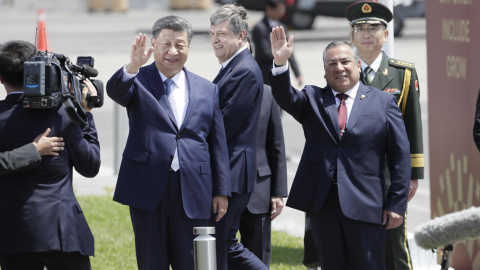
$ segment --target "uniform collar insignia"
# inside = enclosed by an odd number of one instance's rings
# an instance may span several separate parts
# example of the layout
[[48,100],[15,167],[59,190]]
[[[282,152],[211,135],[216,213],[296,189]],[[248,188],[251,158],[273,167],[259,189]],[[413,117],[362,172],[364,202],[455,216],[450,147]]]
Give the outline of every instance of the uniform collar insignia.
[[388,74],[388,70],[386,67],[385,70],[381,73],[385,76],[389,75]]

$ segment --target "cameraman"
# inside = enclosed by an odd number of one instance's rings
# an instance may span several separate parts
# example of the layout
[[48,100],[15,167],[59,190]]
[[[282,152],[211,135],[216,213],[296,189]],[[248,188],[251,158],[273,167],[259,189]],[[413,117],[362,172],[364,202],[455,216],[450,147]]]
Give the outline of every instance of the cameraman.
[[0,177],[14,173],[18,173],[27,170],[35,168],[40,166],[42,161],[41,156],[47,155],[58,156],[58,151],[62,151],[64,148],[63,138],[59,137],[47,137],[51,131],[49,127],[45,132],[37,136],[32,143],[27,144],[11,151],[1,152],[0,155]]
[[94,177],[98,172],[100,165],[100,151],[93,117],[84,100],[88,91],[96,95],[95,88],[89,81],[85,81],[86,86],[82,92],[82,106],[87,112],[88,123],[82,126],[75,125],[69,118],[62,105],[53,109],[26,109],[22,107],[23,91],[23,66],[25,61],[29,61],[37,52],[35,46],[30,43],[22,41],[11,41],[4,44],[0,52],[0,80],[7,92],[7,96],[0,104],[0,152],[10,151],[33,141],[34,137],[49,127],[51,135],[64,138],[65,147],[55,156],[44,156],[40,167],[31,170],[0,177],[0,266],[2,270],[17,270],[42,269],[46,266],[48,270],[64,269],[75,270],[91,269],[89,257],[94,255],[94,240],[81,208],[74,195],[72,185],[72,167],[83,176]]

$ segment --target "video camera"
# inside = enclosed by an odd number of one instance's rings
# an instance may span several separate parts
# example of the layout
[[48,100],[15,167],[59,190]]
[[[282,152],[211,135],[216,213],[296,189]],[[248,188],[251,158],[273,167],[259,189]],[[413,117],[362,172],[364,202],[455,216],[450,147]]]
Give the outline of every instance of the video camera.
[[79,125],[87,122],[86,113],[80,104],[82,91],[85,86],[83,82],[86,79],[91,80],[97,91],[97,96],[91,96],[88,92],[86,101],[89,108],[103,107],[104,99],[104,89],[102,80],[94,80],[89,78],[98,76],[98,71],[94,68],[94,59],[91,57],[77,57],[77,64],[73,64],[68,57],[61,54],[40,51],[37,56],[32,57],[30,61],[24,63],[24,93],[23,108],[34,109],[50,109],[55,108],[63,103],[68,115],[73,122]]

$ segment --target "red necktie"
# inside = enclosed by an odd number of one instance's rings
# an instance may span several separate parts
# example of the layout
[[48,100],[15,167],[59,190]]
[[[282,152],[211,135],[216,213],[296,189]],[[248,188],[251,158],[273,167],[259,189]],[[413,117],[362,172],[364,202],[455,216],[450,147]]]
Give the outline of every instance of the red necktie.
[[348,96],[347,94],[339,94],[335,95],[340,99],[340,104],[338,108],[338,116],[339,122],[340,134],[342,137],[344,132],[345,132],[347,117],[347,108],[345,102],[345,101]]

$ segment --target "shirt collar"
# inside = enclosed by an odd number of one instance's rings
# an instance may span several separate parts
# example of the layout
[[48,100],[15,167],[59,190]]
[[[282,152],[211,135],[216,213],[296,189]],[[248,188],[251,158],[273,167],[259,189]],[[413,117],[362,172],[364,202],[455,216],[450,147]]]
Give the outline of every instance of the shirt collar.
[[271,19],[267,17],[267,21],[268,21],[270,27],[272,28],[276,26],[278,26],[278,21],[271,20]]
[[235,56],[236,56],[241,52],[246,49],[247,49],[247,46],[245,45],[239,49],[232,57],[225,61],[222,65],[222,69],[226,67]]
[[[171,79],[178,88],[184,88],[185,82],[185,74],[183,70],[183,68],[181,71],[171,78]],[[163,83],[166,79],[169,79],[159,71],[158,71],[161,77]]]
[[[383,54],[384,53],[380,53],[378,57],[375,60],[370,66],[375,72],[377,72],[380,66],[382,60]],[[362,71],[365,71],[365,69],[368,65],[362,60],[361,61],[361,67]]]
[[[348,98],[352,98],[355,99],[357,91],[359,87],[360,83],[360,80],[353,88],[344,93],[348,95]],[[332,89],[333,94],[336,98],[336,95],[341,93],[342,92],[338,92]]]
[[23,94],[23,91],[18,91],[16,92],[11,92],[7,94],[7,96],[11,94]]

